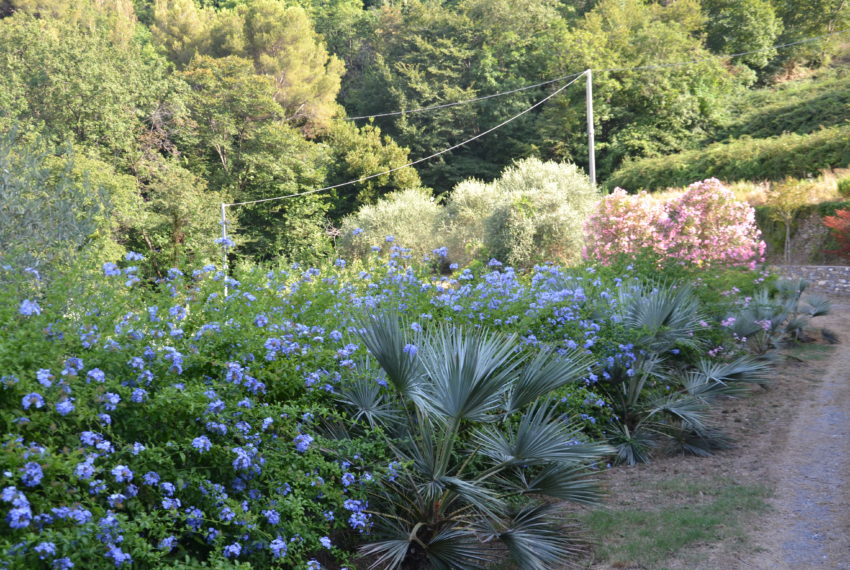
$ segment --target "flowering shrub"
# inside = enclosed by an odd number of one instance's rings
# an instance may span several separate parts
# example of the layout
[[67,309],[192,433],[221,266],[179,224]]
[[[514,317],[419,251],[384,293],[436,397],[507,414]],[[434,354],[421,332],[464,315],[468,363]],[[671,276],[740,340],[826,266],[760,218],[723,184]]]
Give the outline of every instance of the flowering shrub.
[[750,206],[735,199],[734,194],[714,178],[691,184],[684,193],[665,202],[643,193],[631,197],[620,188],[601,201],[598,209],[588,220],[585,226],[586,246],[584,254],[586,258],[607,262],[620,253],[634,254],[647,249],[662,257],[667,257],[699,265],[713,263],[753,266],[764,259],[765,246],[755,222],[755,212]]
[[[639,281],[633,271],[600,277],[592,266],[570,270],[543,264],[521,274],[496,262],[478,272],[466,269],[442,276],[433,275],[399,245],[385,241],[363,261],[332,260],[319,267],[268,270],[246,265],[228,277],[214,267],[171,269],[162,279],[150,280],[137,268],[142,256],[131,253],[121,262],[104,264],[97,273],[77,272],[42,282],[36,270],[1,267],[0,420],[5,427],[0,458],[0,558],[13,567],[96,568],[121,566],[180,567],[256,565],[304,568],[346,564],[357,543],[371,541],[370,487],[404,471],[373,436],[340,438],[338,428],[351,422],[339,406],[338,393],[370,368],[353,316],[385,305],[404,312],[414,332],[447,322],[516,333],[527,350],[548,346],[559,353],[585,352],[592,362],[578,385],[564,386],[554,393],[558,417],[575,421],[586,438],[604,435],[612,409],[599,384],[630,352],[637,333],[620,323],[616,310],[624,291]],[[695,337],[729,344],[721,357],[734,351],[735,344],[719,325],[724,308]],[[666,357],[684,365],[696,355],[684,350]],[[366,378],[381,391],[386,380],[373,376]]]

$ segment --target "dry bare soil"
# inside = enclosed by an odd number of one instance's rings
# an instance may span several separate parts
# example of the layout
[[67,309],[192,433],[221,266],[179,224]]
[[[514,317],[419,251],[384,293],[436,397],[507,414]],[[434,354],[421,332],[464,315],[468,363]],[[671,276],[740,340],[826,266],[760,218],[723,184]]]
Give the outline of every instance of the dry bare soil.
[[[816,319],[816,325],[836,332],[841,342],[831,347],[822,342],[799,346],[790,352],[795,357],[780,363],[769,389],[758,389],[748,398],[725,401],[719,415],[722,426],[736,440],[736,448],[706,458],[680,457],[660,459],[650,465],[614,468],[602,475],[610,493],[606,510],[583,514],[586,521],[599,516],[618,522],[609,528],[596,526],[594,552],[584,565],[597,570],[614,568],[703,569],[850,569],[850,299],[835,298],[831,315]],[[629,528],[627,519],[641,528]]]

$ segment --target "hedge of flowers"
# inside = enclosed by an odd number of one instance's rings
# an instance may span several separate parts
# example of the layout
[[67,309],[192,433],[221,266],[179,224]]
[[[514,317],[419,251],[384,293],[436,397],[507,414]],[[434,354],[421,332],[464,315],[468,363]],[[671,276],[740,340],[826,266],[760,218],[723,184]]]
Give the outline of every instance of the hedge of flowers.
[[585,226],[586,244],[584,253],[586,258],[607,262],[618,255],[649,250],[660,256],[697,264],[723,263],[753,267],[764,260],[765,246],[755,222],[755,212],[751,206],[736,199],[733,193],[715,178],[691,184],[683,194],[664,200],[644,192],[631,196],[619,187],[600,202],[595,213],[590,216]]
[[[633,266],[562,268],[546,264],[521,274],[497,262],[440,275],[432,270],[446,253],[442,248],[421,263],[387,237],[387,243],[364,262],[348,263],[340,258],[318,268],[241,266],[228,277],[212,264],[192,270],[173,269],[159,279],[145,279],[139,253],[101,267],[96,274],[76,271],[44,283],[35,269],[1,268],[0,413],[4,429],[0,462],[0,561],[8,568],[197,567],[202,564],[223,568],[248,563],[261,567],[311,568],[347,566],[355,546],[368,539],[372,523],[369,508],[370,487],[398,476],[403,467],[371,438],[355,440],[331,437],[333,424],[349,422],[335,396],[341,387],[365,370],[367,354],[357,337],[354,318],[361,312],[389,306],[403,311],[416,331],[441,321],[516,333],[524,349],[547,345],[566,352],[578,348],[595,356],[583,382],[560,393],[563,417],[579,421],[588,440],[601,436],[612,408],[593,388],[634,359],[633,332],[623,327],[614,314],[621,289],[640,280]],[[738,273],[738,288],[729,290],[699,334],[713,347],[734,347],[736,342],[721,324],[729,307],[764,277],[749,273]],[[677,348],[665,358],[686,360],[700,356]],[[705,282],[704,291],[716,293],[718,284]]]

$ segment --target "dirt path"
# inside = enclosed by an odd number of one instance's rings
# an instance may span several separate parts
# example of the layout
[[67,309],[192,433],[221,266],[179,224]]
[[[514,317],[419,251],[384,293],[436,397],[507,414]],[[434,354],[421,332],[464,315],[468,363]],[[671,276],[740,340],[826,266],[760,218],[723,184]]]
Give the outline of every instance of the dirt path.
[[819,324],[839,334],[841,343],[825,364],[821,379],[810,392],[810,397],[798,403],[798,409],[788,426],[784,448],[774,449],[776,456],[762,458],[772,463],[767,472],[776,491],[772,500],[773,511],[757,523],[758,530],[752,538],[757,552],[748,559],[741,560],[740,568],[775,569],[839,568],[850,569],[850,303],[846,300],[834,303],[832,314],[819,320]]

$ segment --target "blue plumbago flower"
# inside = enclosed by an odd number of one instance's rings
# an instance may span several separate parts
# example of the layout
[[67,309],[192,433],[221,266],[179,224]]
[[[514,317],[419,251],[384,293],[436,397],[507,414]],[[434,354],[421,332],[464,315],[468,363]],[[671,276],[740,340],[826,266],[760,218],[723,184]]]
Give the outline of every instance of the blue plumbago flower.
[[229,507],[225,506],[220,510],[219,514],[219,518],[225,522],[229,522],[234,519],[236,515]]
[[412,357],[416,355],[418,350],[418,348],[415,344],[411,344],[409,343],[404,346],[403,351],[407,354]]
[[131,401],[135,403],[143,403],[149,393],[145,389],[141,388],[137,388],[132,391],[131,397]]
[[307,570],[321,570],[321,565],[317,560],[313,559],[309,560],[306,566]]
[[263,314],[258,314],[254,320],[255,327],[256,326],[261,328],[264,327],[268,324],[268,318]]
[[113,493],[106,498],[111,508],[119,508],[122,504],[127,498],[124,494],[118,493]]
[[22,406],[24,410],[28,410],[32,407],[39,409],[43,407],[45,403],[43,397],[39,394],[34,392],[24,396],[22,399]]
[[172,535],[164,538],[160,541],[158,545],[158,549],[162,550],[171,551],[175,547],[177,543],[177,539]]
[[332,511],[326,511],[323,513],[323,517],[328,521],[334,521],[335,519],[334,512]]
[[148,472],[143,475],[143,482],[148,485],[154,485],[158,484],[160,480],[160,476],[158,473],[151,471]]
[[319,539],[319,540],[323,547],[330,549],[332,545],[330,538],[326,536],[324,536]]
[[269,545],[270,549],[272,553],[273,557],[278,558],[285,557],[288,549],[286,541],[282,537],[278,536]]
[[167,278],[172,280],[177,278],[180,277],[185,276],[183,272],[177,268],[170,268],[167,272]]
[[54,377],[49,369],[39,369],[36,374],[36,378],[39,383],[46,388],[51,387]]
[[176,488],[173,483],[169,482],[163,482],[159,485],[162,492],[168,496],[172,496],[176,490]]
[[34,551],[39,555],[39,559],[45,560],[47,556],[53,556],[56,552],[56,545],[52,542],[42,542],[34,547]]
[[352,230],[352,235],[358,235],[362,234],[364,230],[362,228],[358,227],[357,227]]
[[238,557],[241,553],[242,548],[240,542],[235,542],[235,543],[225,546],[224,551],[224,556],[230,558],[234,558]]
[[169,314],[177,320],[184,320],[188,314],[186,308],[180,305],[175,305],[169,309]]
[[207,413],[219,413],[223,411],[225,407],[225,403],[220,399],[212,402],[208,404],[207,409]]
[[133,455],[138,455],[138,454],[146,449],[146,447],[142,444],[138,442],[134,442],[133,447],[132,445],[131,451]]
[[101,396],[101,400],[104,404],[105,409],[109,411],[114,411],[121,399],[119,395],[111,392],[107,392]]
[[112,558],[117,568],[125,563],[132,563],[132,558],[129,553],[124,552],[117,546],[113,544],[109,546],[105,557]]
[[351,473],[347,472],[342,475],[341,481],[343,485],[347,487],[354,483],[356,480],[355,476]]
[[102,265],[102,269],[105,276],[117,276],[121,274],[120,270],[116,264],[112,262],[107,262]]
[[294,438],[293,441],[295,444],[296,450],[303,453],[307,451],[310,445],[314,440],[314,438],[307,434],[300,434]]
[[53,570],[66,570],[70,569],[74,567],[74,563],[67,557],[55,559],[52,562],[52,566]]
[[162,508],[166,510],[179,509],[181,505],[181,501],[177,498],[165,497],[161,502]]
[[33,487],[38,485],[41,481],[43,477],[43,472],[41,466],[35,462],[28,462],[20,469],[23,473],[22,480],[26,486]]
[[229,238],[218,238],[214,240],[216,244],[220,245],[225,248],[232,248],[235,246],[235,242]]
[[119,465],[113,468],[111,472],[115,479],[115,481],[119,483],[124,482],[128,482],[132,481],[133,477],[133,473],[127,466]]
[[196,449],[202,452],[210,451],[212,444],[208,437],[203,435],[196,438],[192,441],[192,446]]
[[272,509],[262,511],[263,516],[265,516],[269,524],[274,525],[279,524],[280,520],[280,515],[277,511]]
[[126,261],[140,261],[144,260],[144,256],[140,253],[131,251],[127,253],[126,253],[124,257]]
[[271,426],[274,421],[272,417],[267,417],[263,419],[261,426],[261,431],[265,431]]
[[93,380],[99,383],[103,383],[105,380],[105,373],[98,368],[93,368],[87,373],[86,378],[87,383]]
[[29,299],[24,299],[21,303],[19,309],[19,313],[24,316],[30,316],[37,315],[41,314],[41,309],[36,301],[33,301]]
[[432,252],[435,256],[442,257],[447,257],[448,255],[448,251],[447,247],[444,246],[439,248],[432,250]]

